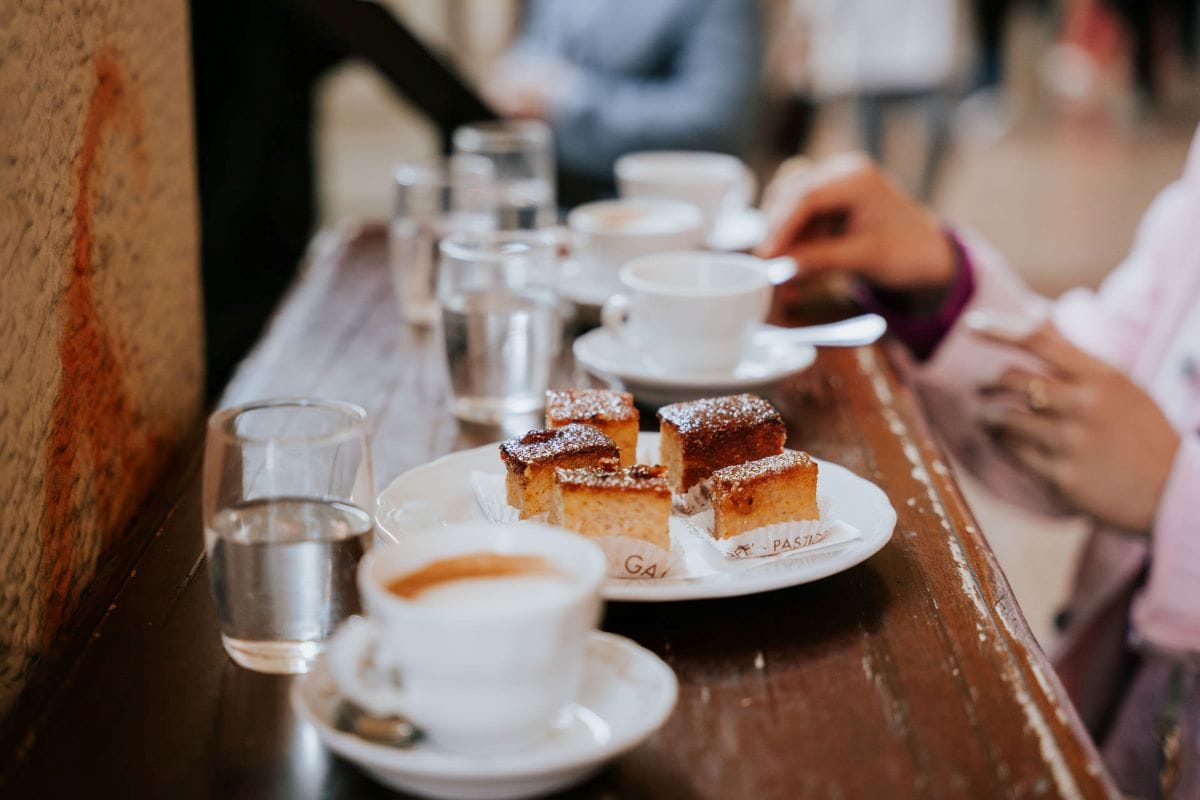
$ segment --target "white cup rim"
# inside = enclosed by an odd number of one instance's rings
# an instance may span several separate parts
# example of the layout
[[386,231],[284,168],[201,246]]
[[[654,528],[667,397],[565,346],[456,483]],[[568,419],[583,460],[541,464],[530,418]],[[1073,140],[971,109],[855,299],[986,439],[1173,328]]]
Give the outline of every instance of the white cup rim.
[[[219,437],[226,442],[259,445],[292,446],[304,445],[317,446],[329,445],[363,436],[368,419],[367,412],[357,404],[338,400],[300,397],[281,397],[253,401],[216,410],[208,417],[207,426],[209,435]],[[281,409],[312,409],[339,417],[336,426],[316,434],[283,433],[277,434],[257,434],[238,432],[234,426],[240,417],[256,412]]]
[[[490,623],[502,618],[555,613],[577,604],[598,593],[607,573],[607,560],[602,550],[590,540],[569,531],[540,523],[525,522],[520,524],[496,525],[490,523],[472,522],[445,526],[422,533],[410,535],[393,544],[372,549],[358,565],[358,584],[365,600],[364,615],[370,618],[372,609],[387,609],[386,614],[397,614],[457,622]],[[464,609],[420,603],[395,596],[383,586],[387,580],[418,568],[419,564],[402,569],[394,566],[390,571],[384,562],[400,558],[406,547],[456,540],[460,543],[466,537],[478,543],[468,550],[451,548],[431,556],[429,561],[467,552],[485,551],[542,555],[554,562],[554,551],[575,550],[583,566],[578,570],[572,568],[567,591],[555,594],[542,605],[516,613],[510,610],[491,613],[485,608]]]
[[[484,229],[480,230],[456,230],[444,236],[439,244],[439,254],[463,261],[472,261],[489,265],[504,264],[513,260],[532,256],[552,257],[556,255],[557,239],[550,229],[527,230],[502,230]],[[523,249],[506,249],[515,246]]]
[[462,125],[455,130],[452,136],[454,148],[469,153],[477,153],[483,151],[499,153],[512,153],[544,149],[552,144],[552,130],[546,123],[539,120],[528,119],[484,121]]
[[[727,167],[729,174],[720,176],[724,180],[740,177],[746,169],[745,163],[735,155],[710,151],[662,150],[658,151],[637,151],[625,154],[616,161],[614,169],[618,180],[638,182],[659,182],[663,180],[661,175],[646,174],[651,170],[662,166],[664,162],[676,167],[682,164],[702,165],[706,167]],[[712,183],[713,173],[678,173],[671,176],[671,183],[698,185]]]
[[[691,203],[667,198],[623,198],[591,202],[578,206],[568,214],[567,221],[569,228],[579,233],[625,238],[645,238],[683,233],[701,228],[704,217],[699,207]],[[627,227],[606,227],[595,220],[595,214],[610,209],[646,209],[663,213],[651,224]]]
[[[717,253],[699,250],[681,250],[644,255],[630,260],[619,270],[619,280],[625,287],[641,293],[664,297],[694,297],[699,298],[732,297],[760,292],[771,287],[762,260],[754,256],[735,253]],[[745,271],[748,276],[755,276],[753,280],[749,279],[740,285],[720,287],[711,287],[665,284],[647,279],[638,274],[641,270],[667,262],[692,261],[702,259],[710,263],[722,263]]]

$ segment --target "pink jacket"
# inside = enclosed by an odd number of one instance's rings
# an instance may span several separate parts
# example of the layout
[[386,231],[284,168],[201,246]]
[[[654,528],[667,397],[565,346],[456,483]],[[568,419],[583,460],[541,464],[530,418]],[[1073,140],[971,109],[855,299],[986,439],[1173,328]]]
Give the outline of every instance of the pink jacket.
[[[1076,288],[1052,303],[1030,291],[991,247],[969,236],[961,238],[974,271],[975,292],[966,309],[984,309],[1051,316],[1061,331],[1079,346],[1120,368],[1155,399],[1183,438],[1149,538],[1096,525],[1078,568],[1068,621],[1051,653],[1086,722],[1095,727],[1122,691],[1120,662],[1130,641],[1175,654],[1200,654],[1200,135],[1198,131],[1183,176],[1160,194],[1142,220],[1132,252],[1096,292]],[[975,389],[1015,361],[1013,351],[983,342],[964,327],[959,318],[928,362],[918,368],[918,380],[947,444],[971,470],[1006,497],[1048,512],[1060,511],[1045,488],[1004,460],[976,423],[979,407]]]

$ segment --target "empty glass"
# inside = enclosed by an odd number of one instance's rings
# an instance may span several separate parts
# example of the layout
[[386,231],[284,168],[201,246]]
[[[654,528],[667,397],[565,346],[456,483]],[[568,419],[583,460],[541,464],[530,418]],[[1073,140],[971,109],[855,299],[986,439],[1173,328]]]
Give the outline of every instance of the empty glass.
[[389,232],[389,255],[398,300],[406,322],[417,325],[430,325],[436,320],[435,275],[440,239],[448,233],[457,230],[484,230],[496,227],[495,198],[492,191],[494,171],[491,161],[481,156],[459,155],[445,160],[433,159],[404,162],[396,166],[393,172],[396,189],[395,209]]
[[370,548],[373,535],[374,489],[366,412],[353,404],[309,399],[284,399],[257,402],[216,412],[209,419],[204,463],[202,504],[206,550],[222,640],[230,657],[238,664],[259,672],[294,673],[306,671],[338,624],[361,609],[355,574],[360,557]]
[[442,239],[438,286],[443,338],[456,415],[465,420],[494,425],[509,415],[533,412],[543,407],[552,367],[561,345],[563,319],[555,288],[557,259],[555,239],[549,231],[512,231],[504,232],[457,232]]
[[535,229],[553,226],[557,221],[553,135],[545,123],[532,120],[479,123],[461,127],[454,132],[453,142],[456,153],[485,157],[494,164],[496,185],[498,224],[502,230]]

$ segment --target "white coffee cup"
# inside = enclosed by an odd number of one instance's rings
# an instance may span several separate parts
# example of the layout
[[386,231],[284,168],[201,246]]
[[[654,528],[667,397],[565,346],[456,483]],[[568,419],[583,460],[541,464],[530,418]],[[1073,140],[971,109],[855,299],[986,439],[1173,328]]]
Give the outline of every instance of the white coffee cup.
[[580,266],[582,279],[597,291],[611,294],[619,290],[618,272],[622,265],[635,257],[656,252],[689,249],[701,246],[704,240],[703,218],[699,209],[691,203],[659,198],[638,198],[587,203],[576,208],[568,215],[567,221],[572,233],[572,256]]
[[742,358],[755,328],[765,320],[770,305],[772,289],[767,262],[748,255],[715,253],[704,251],[682,251],[644,256],[631,261],[620,270],[622,293],[612,296],[601,311],[602,324],[630,348],[644,353],[656,367],[678,375],[716,373],[732,370]]
[[[342,694],[374,715],[404,715],[422,729],[432,742],[450,751],[480,755],[522,749],[546,735],[581,687],[586,639],[598,623],[602,605],[600,589],[606,573],[604,552],[586,538],[544,525],[530,523],[508,526],[468,523],[438,529],[368,553],[359,566],[358,581],[367,616],[349,619],[330,643],[330,668]],[[495,578],[459,578],[412,599],[391,592],[387,585],[438,561],[468,554],[535,555],[551,566],[554,573]]]
[[748,167],[739,159],[731,155],[719,153],[682,151],[645,151],[627,154],[616,160],[615,171],[620,195],[624,198],[641,198],[654,197],[674,199],[694,204],[702,211],[705,234],[711,231],[718,217],[723,213],[744,208],[752,201],[755,190],[755,180]]

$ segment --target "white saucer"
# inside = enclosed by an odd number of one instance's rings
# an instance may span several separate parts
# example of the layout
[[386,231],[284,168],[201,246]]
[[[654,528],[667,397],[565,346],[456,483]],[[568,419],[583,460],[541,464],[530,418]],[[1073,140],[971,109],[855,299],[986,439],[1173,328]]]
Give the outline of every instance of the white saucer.
[[[610,383],[619,383],[645,405],[656,406],[679,401],[744,392],[766,393],[784,380],[808,368],[815,361],[816,351],[812,346],[785,344],[754,340],[741,361],[733,370],[711,373],[675,375],[665,373],[650,362],[645,354],[628,346],[609,330],[597,328],[578,337],[572,345],[576,361],[590,373]],[[774,326],[764,326],[763,330],[770,330]]]
[[717,218],[707,241],[707,246],[713,250],[727,252],[747,251],[754,248],[764,240],[767,230],[767,218],[764,212],[757,208],[745,207],[739,210],[727,212]]
[[637,746],[664,724],[677,700],[678,686],[674,673],[661,659],[626,638],[596,631],[589,637],[582,691],[568,715],[539,746],[516,753],[483,757],[455,754],[421,742],[407,750],[374,743],[337,729],[333,723],[340,698],[324,657],[292,687],[292,702],[297,714],[314,726],[321,741],[335,753],[356,765],[387,786],[427,797],[484,800],[537,796],[580,782],[608,761]]
[[[878,552],[892,537],[898,515],[883,490],[840,465],[814,458],[819,466],[817,491],[835,506],[838,521],[857,530],[859,537],[843,543],[802,549],[791,554],[752,559],[731,559],[718,555],[716,549],[696,535],[676,535],[674,522],[671,535],[682,547],[684,559],[668,576],[656,579],[607,578],[602,591],[608,601],[668,602],[749,595],[816,581],[856,566]],[[376,539],[382,545],[399,543],[407,536],[454,523],[487,519],[476,498],[470,475],[474,472],[504,474],[497,443],[456,452],[401,474],[379,495],[376,507]],[[638,438],[638,462],[658,463],[659,433],[641,432]]]

